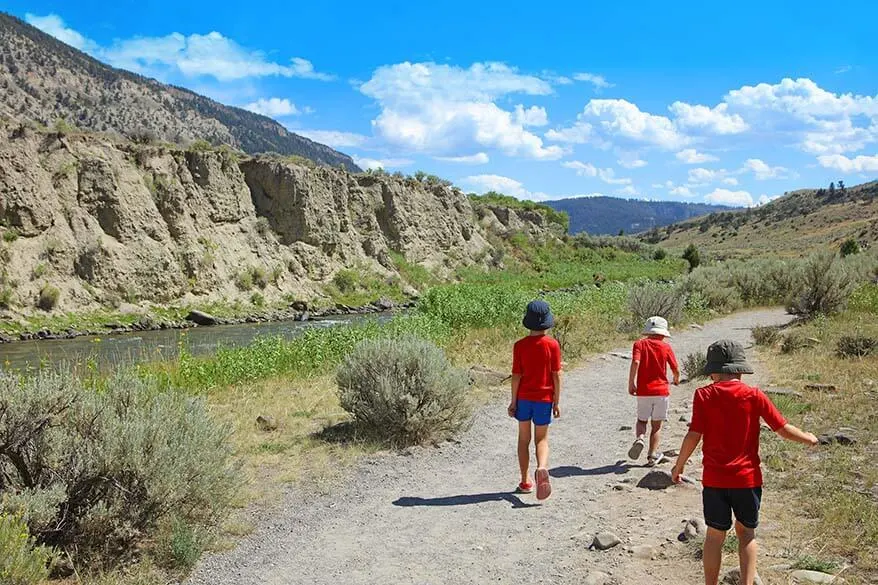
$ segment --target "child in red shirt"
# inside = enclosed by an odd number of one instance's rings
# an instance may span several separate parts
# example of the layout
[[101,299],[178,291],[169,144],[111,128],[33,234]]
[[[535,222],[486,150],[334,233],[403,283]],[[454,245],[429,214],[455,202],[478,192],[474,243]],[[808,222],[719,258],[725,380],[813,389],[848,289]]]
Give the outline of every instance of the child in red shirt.
[[703,505],[705,521],[708,527],[703,553],[705,584],[717,585],[721,564],[723,543],[735,517],[742,585],[753,585],[755,579],[757,548],[754,531],[758,524],[762,493],[762,478],[759,455],[760,417],[782,438],[814,446],[818,439],[788,423],[766,395],[757,388],[748,386],[741,381],[741,375],[754,372],[747,363],[743,347],[734,341],[723,340],[713,343],[708,350],[705,371],[714,383],[695,391],[692,420],[672,473],[675,482],[679,482],[686,463],[703,437]]
[[520,468],[521,480],[516,491],[520,493],[530,493],[534,490],[528,474],[530,458],[529,451],[533,429],[537,464],[535,479],[537,486],[537,499],[543,500],[549,497],[551,490],[548,469],[548,429],[553,415],[560,417],[559,401],[561,389],[560,373],[561,369],[561,355],[559,343],[545,333],[555,324],[549,305],[539,299],[528,304],[523,324],[531,333],[514,344],[511,388],[512,393],[507,415],[518,419],[518,457]]
[[648,421],[651,422],[647,465],[651,467],[661,462],[664,456],[658,450],[661,428],[668,415],[670,393],[667,372],[669,365],[674,377],[674,384],[679,385],[679,369],[673,349],[664,339],[670,337],[667,320],[655,315],[647,320],[644,330],[645,337],[633,343],[632,360],[629,373],[629,394],[637,396],[637,418],[634,442],[628,453],[630,459],[635,460],[639,458],[643,450]]

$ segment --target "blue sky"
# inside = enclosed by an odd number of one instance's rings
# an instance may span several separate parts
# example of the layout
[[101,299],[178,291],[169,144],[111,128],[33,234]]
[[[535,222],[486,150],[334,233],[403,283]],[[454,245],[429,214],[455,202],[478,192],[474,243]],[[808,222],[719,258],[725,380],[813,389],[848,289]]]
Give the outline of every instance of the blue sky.
[[536,200],[600,194],[625,197],[752,205],[797,188],[823,185],[841,179],[850,185],[878,177],[878,49],[873,41],[878,4],[867,0],[835,3],[740,1],[733,4],[700,2],[458,2],[310,3],[263,1],[258,3],[145,0],[77,0],[11,0],[4,9],[108,63],[198,91],[226,103],[267,114],[293,130],[351,154],[363,167],[381,165],[389,171],[423,170],[449,179],[468,191],[496,190]]

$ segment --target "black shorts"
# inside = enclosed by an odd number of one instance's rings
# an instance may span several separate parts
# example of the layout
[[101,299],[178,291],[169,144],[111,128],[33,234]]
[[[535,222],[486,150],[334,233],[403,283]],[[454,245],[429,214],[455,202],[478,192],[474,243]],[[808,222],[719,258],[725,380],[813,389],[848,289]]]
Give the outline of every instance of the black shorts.
[[744,526],[753,529],[757,528],[759,521],[759,513],[762,495],[762,488],[716,488],[704,487],[702,495],[705,522],[708,526],[721,531],[728,531],[732,526],[732,515],[734,511],[734,518]]

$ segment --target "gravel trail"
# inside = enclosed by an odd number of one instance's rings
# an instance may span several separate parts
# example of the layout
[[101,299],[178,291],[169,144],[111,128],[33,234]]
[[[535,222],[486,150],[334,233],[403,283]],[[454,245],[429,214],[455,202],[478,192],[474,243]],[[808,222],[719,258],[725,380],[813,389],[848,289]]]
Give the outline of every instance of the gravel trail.
[[[515,452],[515,422],[505,414],[506,394],[477,412],[473,428],[458,442],[365,458],[330,494],[314,495],[292,490],[281,506],[263,517],[257,530],[232,551],[204,558],[188,581],[191,585],[406,584],[634,583],[649,578],[650,583],[700,583],[700,566],[689,547],[676,541],[683,519],[700,516],[699,486],[673,487],[664,491],[649,491],[632,487],[648,471],[624,459],[634,431],[619,429],[634,424],[634,399],[626,394],[628,360],[615,354],[630,354],[630,347],[593,357],[565,375],[561,417],[550,430],[550,467],[553,478],[553,497],[539,506],[533,496],[512,495],[518,476]],[[677,332],[671,341],[679,360],[721,338],[735,339],[749,347],[751,326],[786,323],[790,318],[779,309],[742,312],[706,324],[703,329],[688,328]],[[695,384],[685,384],[673,390],[670,418],[661,447],[676,450],[686,429],[680,417],[688,413]],[[605,530],[618,534],[623,544],[605,552],[588,551],[592,535]],[[697,454],[688,473],[700,478]],[[606,581],[597,572],[611,576]]]

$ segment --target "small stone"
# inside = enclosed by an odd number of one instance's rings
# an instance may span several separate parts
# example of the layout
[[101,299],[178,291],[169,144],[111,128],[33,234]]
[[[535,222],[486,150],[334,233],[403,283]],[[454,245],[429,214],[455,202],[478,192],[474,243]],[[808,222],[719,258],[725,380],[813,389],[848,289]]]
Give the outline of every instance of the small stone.
[[[721,585],[741,585],[740,574],[740,568],[732,568],[725,572],[720,581]],[[761,578],[757,573],[754,583],[756,585],[763,585]]]
[[624,353],[620,352],[610,352],[609,355],[615,357],[621,358],[622,359],[629,360],[632,358],[631,354]]
[[394,308],[394,303],[388,299],[382,298],[371,302],[372,306],[373,306],[381,311],[388,311]]
[[828,574],[816,571],[804,570],[798,570],[792,572],[790,576],[792,583],[804,585],[817,584],[839,584],[844,583],[844,579]]
[[699,324],[695,323],[689,325],[690,328],[693,329],[699,330],[703,330],[703,326]]
[[621,427],[620,425],[619,431],[629,431],[633,429],[634,428],[628,425],[622,425]]
[[405,285],[402,290],[403,295],[411,299],[419,299],[420,295],[419,291],[410,285]]
[[309,307],[308,302],[300,300],[296,300],[289,305],[292,310],[299,312],[304,312],[308,311]]
[[611,576],[606,573],[598,571],[590,571],[587,575],[584,581],[584,585],[608,585],[611,581]]
[[706,532],[706,526],[704,522],[701,518],[694,518],[687,521],[683,531],[678,539],[684,542],[703,538]]
[[666,489],[674,484],[672,477],[670,472],[663,470],[653,470],[648,473],[637,483],[637,487],[652,490],[661,490]]
[[277,421],[274,417],[265,415],[259,415],[256,420],[257,426],[259,430],[265,432],[270,432],[278,429],[278,425]]
[[847,446],[853,445],[857,442],[855,438],[844,432],[837,432],[834,436],[835,441],[840,445]]
[[593,548],[601,551],[608,550],[620,544],[621,540],[615,534],[608,532],[601,532],[595,536],[591,546]]
[[643,560],[654,560],[656,555],[656,551],[654,547],[650,545],[638,545],[631,548],[631,552],[635,558]]
[[684,415],[679,418],[679,422],[683,422],[687,424],[691,423],[690,422],[690,419],[688,415]]

